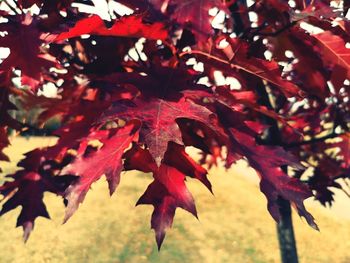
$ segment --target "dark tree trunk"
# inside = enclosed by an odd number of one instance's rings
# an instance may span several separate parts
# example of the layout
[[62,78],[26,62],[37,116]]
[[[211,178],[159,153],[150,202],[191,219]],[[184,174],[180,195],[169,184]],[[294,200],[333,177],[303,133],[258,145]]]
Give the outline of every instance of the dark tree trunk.
[[[279,223],[277,223],[277,231],[279,243],[281,258],[282,263],[298,263],[298,258],[293,226],[292,221],[291,206],[289,201],[279,196],[278,203],[281,217]],[[239,12],[239,5],[246,5],[246,0],[238,0],[232,5],[230,9],[234,22],[234,31],[236,32],[237,36],[241,36],[244,32],[245,28],[242,17]],[[269,144],[273,145],[277,145],[281,143],[281,136],[277,121],[273,119],[266,116],[265,121],[270,127],[266,135],[266,140]],[[260,103],[270,109],[274,110],[271,103],[270,99],[265,86],[261,80],[257,85],[257,91],[259,95]],[[282,167],[286,173],[287,171],[287,167]]]
[[278,201],[280,209],[281,218],[280,221],[277,225],[277,229],[279,244],[280,249],[281,259],[283,263],[298,263],[298,258],[295,238],[292,220],[291,209],[290,202],[280,197]]
[[[291,206],[289,201],[284,199],[280,196],[278,199],[279,210],[281,216],[280,221],[277,225],[277,231],[279,243],[281,258],[282,263],[298,263],[298,258],[295,238],[293,225],[292,221]],[[281,144],[281,136],[279,128],[277,123],[274,119],[266,117],[265,121],[270,127],[266,136],[266,140],[269,144],[273,145],[277,145]],[[260,99],[260,103],[273,110],[269,97],[267,93],[265,85],[261,82],[257,88],[259,95]],[[281,168],[286,174],[288,171],[287,166]]]
[[[279,243],[281,258],[282,263],[298,263],[298,258],[293,226],[292,221],[291,206],[289,201],[284,199],[280,196],[278,199],[279,210],[281,216],[280,221],[277,225],[277,231]],[[277,122],[271,118],[266,118],[266,122],[270,127],[267,135],[266,133],[267,141],[272,145],[277,145],[281,143],[281,137]],[[272,109],[271,103],[265,87],[262,82],[258,88],[261,102],[261,103],[267,107]],[[283,171],[287,173],[287,167],[282,167]]]
[[[279,223],[277,223],[277,231],[279,243],[281,258],[282,263],[298,263],[298,258],[294,230],[292,222],[291,206],[289,201],[284,199],[280,196],[278,200],[279,209],[281,217]],[[277,145],[281,143],[281,138],[280,131],[277,124],[276,120],[267,117],[265,121],[270,127],[266,136],[266,140],[272,145]],[[260,86],[256,88],[259,90],[260,102],[270,109],[273,109],[268,95],[266,89],[265,85],[261,82]],[[282,167],[285,173],[287,173],[287,167]]]

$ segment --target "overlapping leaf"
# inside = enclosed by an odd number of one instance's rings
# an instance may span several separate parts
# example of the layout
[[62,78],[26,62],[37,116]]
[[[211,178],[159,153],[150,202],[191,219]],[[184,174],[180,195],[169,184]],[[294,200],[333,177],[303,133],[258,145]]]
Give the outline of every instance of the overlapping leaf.
[[143,123],[140,131],[140,138],[141,142],[145,143],[158,166],[160,165],[168,146],[168,142],[174,142],[181,145],[183,144],[181,132],[176,120],[180,118],[185,118],[198,121],[204,123],[210,123],[212,114],[209,110],[202,106],[198,105],[191,101],[183,98],[176,102],[159,99],[146,100],[141,98],[130,102],[118,102],[110,111],[106,113],[105,120],[115,120],[119,118],[128,121],[134,119],[140,120]]
[[164,162],[158,168],[148,151],[138,147],[136,145],[129,151],[125,155],[126,161],[125,165],[127,169],[135,169],[153,173],[154,181],[150,184],[145,192],[138,201],[137,204],[146,204],[155,206],[151,221],[151,226],[155,231],[158,247],[159,249],[164,239],[167,228],[171,228],[176,208],[180,207],[197,216],[197,213],[192,195],[188,190],[185,184],[185,176],[193,177],[199,180],[211,191],[211,186],[206,176],[207,171],[194,162],[185,152],[183,146],[171,143],[165,157]]
[[[226,14],[230,14],[224,3],[220,0],[203,0],[199,1],[193,0],[184,0],[186,1],[173,0],[167,1],[151,0],[150,2],[154,4],[157,8],[164,12],[167,11],[171,16],[174,19],[183,26],[189,25],[193,31],[193,33],[197,36],[198,40],[205,41],[208,37],[214,33],[214,29],[213,29],[211,24],[213,17],[209,15],[209,11],[214,8],[217,8],[226,12]],[[196,17],[196,19],[192,18]]]
[[285,199],[290,201],[295,205],[298,210],[299,215],[305,217],[310,226],[318,230],[318,228],[311,214],[307,212],[304,206],[303,201],[313,195],[310,189],[295,178],[291,178],[282,171],[281,167],[286,165],[300,167],[300,166],[294,157],[285,152],[282,148],[267,147],[255,145],[250,137],[236,130],[231,129],[231,133],[237,142],[245,142],[244,144],[240,143],[235,143],[240,150],[240,152],[246,156],[251,166],[260,174],[261,178],[260,186],[262,191],[266,196],[268,200],[268,209],[272,216],[278,221],[280,220],[281,216],[278,203],[278,197],[281,196]]
[[44,193],[48,191],[62,196],[66,187],[73,182],[75,178],[71,176],[54,176],[48,168],[49,166],[55,169],[60,168],[54,163],[49,163],[42,162],[45,150],[36,150],[27,154],[25,160],[21,161],[20,165],[23,169],[8,177],[12,178],[14,181],[5,182],[0,188],[0,193],[5,197],[5,201],[0,212],[0,216],[20,206],[22,207],[21,213],[19,215],[17,221],[17,227],[22,225],[24,232],[24,240],[27,240],[34,226],[34,222],[38,216],[49,218],[49,214],[43,201]]
[[[93,183],[105,175],[112,194],[119,183],[121,170],[136,170],[153,174],[153,180],[137,203],[152,205],[154,209],[150,225],[155,231],[158,248],[162,244],[166,232],[172,225],[176,209],[181,208],[197,216],[194,200],[185,183],[186,177],[195,178],[211,191],[212,187],[207,177],[207,171],[200,165],[218,165],[222,159],[227,169],[243,157],[260,174],[260,186],[268,201],[268,210],[277,221],[282,217],[279,200],[284,199],[290,202],[312,227],[317,228],[313,218],[305,209],[303,202],[314,193],[315,198],[323,204],[334,202],[331,186],[345,190],[338,180],[349,180],[349,84],[348,21],[335,12],[329,1],[296,1],[293,9],[286,1],[258,1],[249,8],[244,2],[211,0],[116,1],[132,9],[133,16],[120,16],[119,10],[110,10],[111,22],[105,21],[96,15],[82,14],[70,0],[60,1],[22,0],[10,11],[2,10],[0,47],[9,47],[11,53],[0,66],[0,160],[8,160],[2,151],[9,143],[8,135],[11,129],[21,131],[24,126],[32,133],[39,132],[47,120],[56,118],[59,128],[55,127],[52,134],[59,137],[55,145],[29,153],[19,165],[24,169],[10,176],[12,181],[0,186],[0,192],[5,198],[1,215],[17,207],[22,207],[18,222],[23,228],[27,239],[37,217],[49,217],[43,199],[45,192],[52,192],[67,200],[66,220],[73,214],[85,197]],[[33,110],[29,126],[19,112],[18,121],[11,117],[11,111],[16,109],[14,101],[18,109]],[[221,29],[212,27],[213,13],[223,10],[225,27]],[[202,152],[198,164],[187,152],[186,146],[193,146]],[[318,34],[309,33],[302,20],[324,31]],[[23,84],[31,86],[29,91],[15,85],[19,73]],[[305,180],[300,180],[306,168],[312,168],[313,174]],[[25,10],[35,4],[40,8],[39,15]],[[253,24],[249,18],[249,12],[256,13],[257,19]],[[52,98],[46,98],[49,89],[54,90]],[[344,11],[349,7],[345,0]],[[286,171],[293,170],[293,176]]]
[[328,31],[314,35],[313,35],[318,41],[318,47],[320,48],[320,52],[325,61],[332,69],[332,81],[335,87],[339,90],[343,85],[344,80],[350,77],[350,55],[349,50],[346,46],[346,42],[340,37],[335,35]]
[[131,123],[123,127],[116,130],[111,130],[108,134],[103,133],[102,136],[99,134],[93,134],[90,139],[99,139],[103,145],[101,148],[87,156],[84,156],[86,144],[84,144],[84,148],[79,150],[79,154],[74,161],[67,169],[64,173],[72,174],[80,176],[77,182],[69,186],[65,194],[65,198],[68,200],[68,204],[65,217],[65,222],[69,219],[84,199],[88,191],[93,183],[101,178],[102,175],[105,174],[109,185],[110,195],[114,192],[120,180],[120,174],[123,168],[122,161],[122,157],[125,150],[135,138],[137,136],[139,127],[137,123]]
[[44,42],[41,38],[42,33],[40,31],[37,26],[37,21],[30,16],[26,16],[24,20],[21,21],[19,17],[13,21],[12,19],[7,23],[0,23],[0,30],[8,33],[4,36],[0,37],[0,47],[6,47],[10,49],[10,55],[0,64],[0,70],[9,72],[14,69],[18,69],[21,70],[21,84],[30,86],[32,90],[36,90],[39,84],[43,81],[42,74],[43,70],[49,71],[50,68],[57,66],[55,58],[46,53],[41,52],[41,46]]

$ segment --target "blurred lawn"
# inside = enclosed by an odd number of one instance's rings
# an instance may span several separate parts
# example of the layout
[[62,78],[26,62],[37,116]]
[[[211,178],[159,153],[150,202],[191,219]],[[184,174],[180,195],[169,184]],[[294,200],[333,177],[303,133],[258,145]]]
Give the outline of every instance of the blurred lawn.
[[[35,263],[48,262],[91,262],[95,263],[102,262],[110,263],[119,262],[206,262],[210,263],[221,262],[279,262],[279,251],[275,231],[275,224],[266,210],[266,200],[258,188],[254,174],[242,164],[226,172],[222,169],[211,169],[210,176],[216,196],[212,196],[199,182],[189,180],[188,185],[195,198],[199,215],[199,221],[184,210],[177,210],[173,228],[169,230],[161,251],[158,253],[149,221],[152,210],[152,206],[140,206],[135,208],[135,203],[151,181],[151,176],[133,172],[122,175],[121,184],[113,198],[109,197],[105,180],[94,184],[85,201],[74,216],[65,225],[61,224],[65,207],[60,199],[50,193],[45,197],[52,220],[40,218],[36,221],[35,229],[26,245],[22,241],[22,229],[14,227],[19,209],[2,217],[0,221],[0,262],[31,262]],[[345,200],[339,195],[338,211],[329,211],[309,200],[306,205],[316,218],[321,230],[320,233],[312,229],[294,213],[294,221],[300,259],[301,263],[335,262],[343,263],[350,262],[350,200]],[[14,161],[10,164],[1,163],[1,167],[7,172],[15,171],[15,162],[21,158],[21,153],[37,146],[45,146],[50,143],[54,143],[54,139],[33,138],[29,141],[22,138],[16,138],[7,152]]]

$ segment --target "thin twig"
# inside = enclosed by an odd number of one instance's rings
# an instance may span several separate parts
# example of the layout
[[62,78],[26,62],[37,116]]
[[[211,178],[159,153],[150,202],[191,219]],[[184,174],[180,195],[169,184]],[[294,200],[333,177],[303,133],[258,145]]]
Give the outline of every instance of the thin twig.
[[21,10],[22,15],[24,13],[22,8],[18,3],[16,0],[13,0],[13,1],[18,9]]
[[342,192],[345,193],[350,199],[350,195],[345,189],[341,188]]
[[17,12],[19,11],[15,10],[17,9],[12,6],[13,5],[8,4],[10,3],[6,0],[1,1],[4,2],[15,14],[19,15],[20,13]]
[[112,14],[109,4],[109,0],[106,0],[106,2],[108,10],[108,14],[111,21],[113,21]]
[[350,190],[350,186],[346,179],[347,178],[343,178],[344,183]]
[[258,32],[257,35],[264,36],[268,36],[275,37],[297,24],[297,21],[293,21],[293,22],[278,30],[274,32],[270,33],[268,33]]
[[329,134],[322,137],[310,139],[311,140],[300,141],[302,142],[296,142],[284,144],[281,146],[288,148],[298,147],[299,146],[312,144],[325,141],[325,140],[333,138],[336,138],[344,134],[340,134],[333,132]]
[[204,56],[210,59],[212,59],[225,64],[228,65],[232,65],[230,66],[234,67],[234,65],[226,60],[220,58],[207,53],[202,51],[196,50],[193,50],[189,51],[183,52],[179,54],[179,58],[184,57],[182,56],[188,55],[195,54]]

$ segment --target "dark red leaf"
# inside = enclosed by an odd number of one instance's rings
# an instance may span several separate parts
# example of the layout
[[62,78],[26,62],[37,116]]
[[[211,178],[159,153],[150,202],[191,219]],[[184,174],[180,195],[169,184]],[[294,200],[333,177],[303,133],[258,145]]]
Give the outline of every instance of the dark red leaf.
[[4,36],[0,38],[0,47],[6,47],[10,49],[10,55],[0,64],[0,70],[10,71],[16,68],[21,70],[21,84],[30,86],[35,91],[43,80],[42,75],[43,70],[49,71],[50,68],[57,66],[56,59],[48,54],[41,51],[41,46],[44,42],[41,38],[42,34],[37,27],[37,21],[28,15],[27,15],[23,21],[11,20],[9,22],[0,24],[0,30],[8,33]]
[[313,35],[318,41],[318,46],[320,49],[320,53],[326,63],[333,69],[332,77],[332,81],[335,85],[338,90],[343,86],[343,83],[346,78],[350,78],[350,54],[349,50],[346,46],[346,41],[340,37],[333,34],[329,31],[325,31],[325,32]]
[[17,227],[22,226],[24,230],[24,240],[26,241],[33,229],[36,218],[40,216],[47,218],[50,218],[43,200],[44,192],[48,191],[58,195],[62,195],[67,186],[73,182],[75,178],[71,176],[54,176],[51,169],[59,168],[53,164],[42,162],[45,155],[45,150],[36,150],[26,154],[26,159],[22,160],[19,164],[23,169],[12,175],[6,176],[13,179],[13,180],[4,183],[0,188],[0,192],[4,197],[6,201],[3,205],[0,215],[2,215],[20,206],[23,207],[17,220]]
[[[65,197],[68,201],[65,218],[65,222],[70,218],[77,209],[80,203],[82,203],[88,191],[93,183],[101,178],[102,175],[105,174],[109,185],[110,193],[112,195],[120,181],[120,173],[123,169],[122,158],[125,150],[138,135],[138,123],[130,123],[124,127],[115,130],[111,130],[105,137],[100,140],[103,145],[101,148],[85,157],[83,151],[81,155],[78,155],[74,162],[68,166],[64,173],[78,175],[79,178],[73,185],[69,186],[65,194]],[[92,139],[96,139],[96,137],[92,137]]]
[[318,228],[311,214],[307,212],[303,204],[304,200],[312,196],[311,190],[305,185],[295,178],[291,178],[282,171],[281,167],[287,165],[298,168],[302,168],[296,161],[294,157],[286,152],[282,148],[261,146],[256,145],[253,140],[246,135],[236,130],[230,129],[235,139],[239,142],[245,142],[243,143],[235,143],[243,155],[247,157],[249,164],[260,174],[261,180],[260,184],[261,190],[266,196],[268,200],[268,210],[276,221],[279,221],[281,217],[278,202],[278,197],[281,196],[285,199],[290,201],[297,208],[299,215],[305,217],[306,220],[312,228],[318,229]]
[[211,24],[214,17],[209,15],[209,11],[213,8],[217,8],[226,12],[226,14],[230,14],[224,3],[220,0],[203,0],[199,1],[195,0],[187,0],[183,1],[179,0],[162,1],[158,0],[151,0],[150,2],[154,4],[157,8],[164,12],[165,12],[167,9],[173,19],[183,26],[189,25],[198,39],[202,41],[206,41],[209,36],[213,35],[214,30]]
[[176,208],[179,207],[183,208],[197,217],[197,212],[195,207],[193,198],[189,191],[188,191],[184,182],[185,178],[185,175],[173,167],[162,164],[156,172],[154,172],[154,181],[148,187],[145,193],[140,198],[137,204],[150,204],[154,206],[154,211],[152,215],[151,224],[156,233],[156,239],[159,249],[165,236],[166,229],[171,227]]
[[196,104],[189,100],[182,98],[176,102],[159,99],[147,100],[140,98],[132,102],[120,102],[114,106],[110,111],[106,113],[105,120],[115,120],[119,118],[128,121],[134,119],[140,120],[143,123],[140,131],[140,141],[146,144],[150,152],[159,167],[160,165],[168,146],[168,142],[174,142],[178,144],[183,145],[181,133],[176,120],[180,118],[185,118],[205,123],[211,123],[211,119],[212,113],[204,107]]

